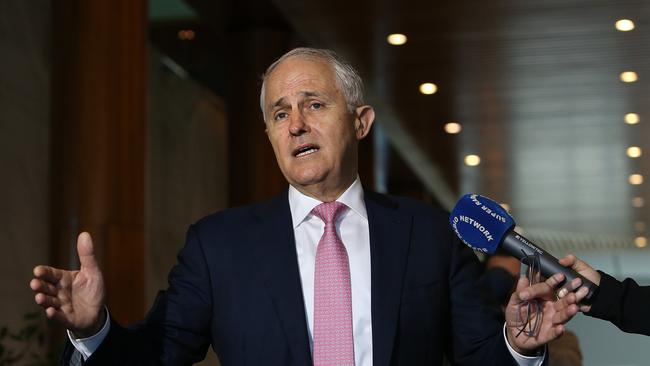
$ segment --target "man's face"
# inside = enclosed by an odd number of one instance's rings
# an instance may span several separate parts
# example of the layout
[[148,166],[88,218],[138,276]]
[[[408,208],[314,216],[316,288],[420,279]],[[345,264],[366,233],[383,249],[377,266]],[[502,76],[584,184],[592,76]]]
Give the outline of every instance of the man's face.
[[294,57],[285,60],[277,66],[267,78],[264,105],[266,116],[266,130],[280,168],[288,182],[303,192],[327,192],[339,194],[353,182],[357,173],[357,141],[366,136],[375,114],[369,106],[360,107],[353,113],[349,113],[345,98],[337,85],[334,72],[330,66],[322,61]]

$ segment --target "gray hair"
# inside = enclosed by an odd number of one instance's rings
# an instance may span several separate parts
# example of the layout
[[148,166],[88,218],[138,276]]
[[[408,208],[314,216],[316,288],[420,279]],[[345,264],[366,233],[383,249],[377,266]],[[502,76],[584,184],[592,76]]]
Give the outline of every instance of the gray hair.
[[266,120],[266,112],[264,106],[266,81],[271,73],[280,63],[289,58],[296,57],[313,60],[321,60],[331,66],[335,74],[337,85],[343,94],[345,98],[349,112],[351,113],[359,106],[364,105],[363,94],[363,82],[357,71],[353,68],[351,64],[342,58],[332,50],[301,47],[303,48],[296,48],[286,53],[270,65],[262,76],[262,84],[260,94],[260,106],[263,116],[265,122]]

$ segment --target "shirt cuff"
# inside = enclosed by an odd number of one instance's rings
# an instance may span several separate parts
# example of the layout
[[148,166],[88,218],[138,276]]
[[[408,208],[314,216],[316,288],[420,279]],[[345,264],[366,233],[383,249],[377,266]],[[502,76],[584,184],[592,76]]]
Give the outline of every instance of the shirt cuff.
[[543,353],[539,356],[525,356],[520,354],[513,349],[510,345],[507,338],[506,329],[506,325],[504,322],[503,333],[504,338],[508,349],[514,359],[519,366],[541,366],[544,360],[546,353],[546,345],[544,348]]
[[86,361],[97,349],[101,344],[108,334],[110,329],[110,315],[106,308],[106,319],[105,323],[99,332],[89,337],[76,339],[68,329],[67,334],[70,341],[77,351],[81,353],[84,361]]

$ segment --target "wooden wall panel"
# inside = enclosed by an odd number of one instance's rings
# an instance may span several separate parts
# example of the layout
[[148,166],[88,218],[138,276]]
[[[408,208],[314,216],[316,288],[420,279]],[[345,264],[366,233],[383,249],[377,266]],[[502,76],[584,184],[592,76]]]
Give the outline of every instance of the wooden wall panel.
[[130,323],[142,317],[144,310],[144,275],[143,264],[145,128],[146,92],[146,56],[147,2],[143,0],[99,0],[95,1],[57,1],[53,3],[52,138],[52,231],[55,242],[53,260],[56,265],[69,267],[76,233],[85,229],[91,233],[105,274],[108,292],[108,305],[114,317],[121,322]]
[[230,205],[234,206],[256,202],[269,198],[285,189],[288,185],[277,164],[272,148],[265,132],[265,127],[259,105],[259,96],[262,74],[269,65],[289,49],[290,34],[285,31],[258,30],[254,30],[232,32],[229,37],[230,47],[233,55],[239,55],[230,59],[230,94],[228,98],[229,129],[230,143]]

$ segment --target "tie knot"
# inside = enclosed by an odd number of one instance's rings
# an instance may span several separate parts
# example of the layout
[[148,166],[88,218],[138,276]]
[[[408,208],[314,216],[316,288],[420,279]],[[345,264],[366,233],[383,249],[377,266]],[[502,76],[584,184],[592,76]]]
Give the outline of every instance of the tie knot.
[[344,204],[336,201],[323,203],[315,207],[311,212],[325,222],[325,224],[329,224],[333,223],[340,213],[342,213],[347,206]]

